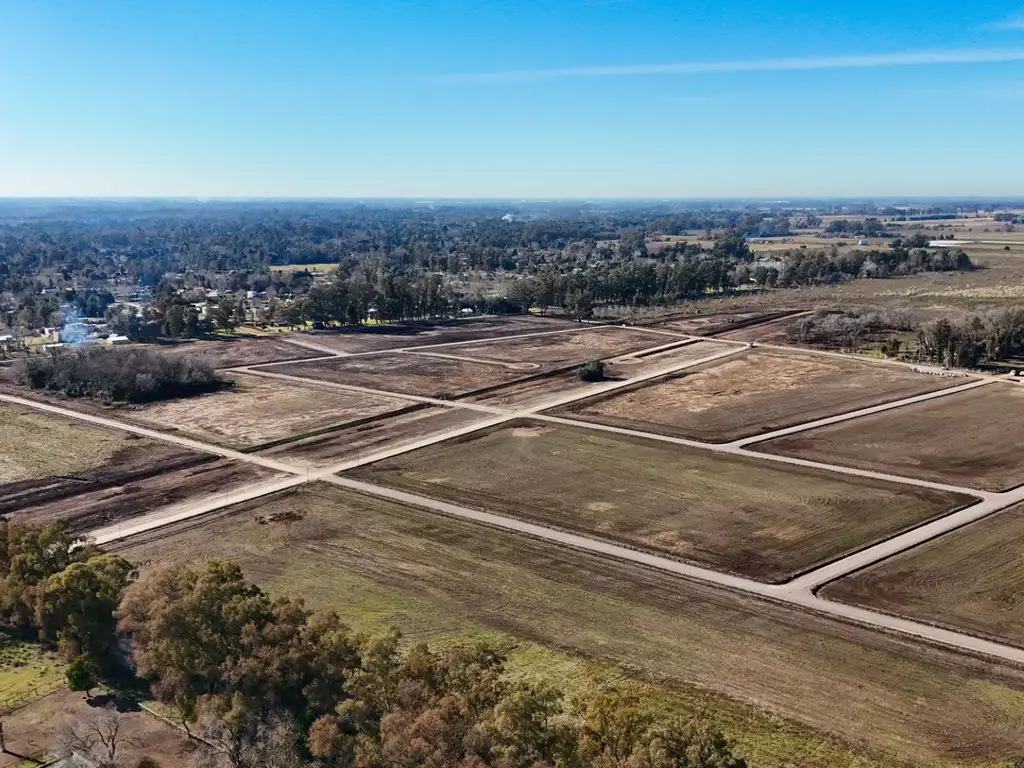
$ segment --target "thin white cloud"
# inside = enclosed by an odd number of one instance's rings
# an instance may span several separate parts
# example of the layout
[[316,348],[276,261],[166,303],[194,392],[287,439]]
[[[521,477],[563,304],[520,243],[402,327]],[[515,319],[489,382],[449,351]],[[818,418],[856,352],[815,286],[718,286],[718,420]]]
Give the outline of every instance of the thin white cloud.
[[1024,16],[1016,16],[986,25],[986,29],[1017,31],[1024,31]]
[[481,82],[488,83],[533,81],[574,78],[622,77],[653,75],[691,75],[711,73],[829,70],[836,69],[934,65],[979,64],[1024,61],[1024,48],[1008,49],[952,49],[834,56],[682,62],[646,65],[620,65],[518,70],[444,75],[435,79],[445,82]]

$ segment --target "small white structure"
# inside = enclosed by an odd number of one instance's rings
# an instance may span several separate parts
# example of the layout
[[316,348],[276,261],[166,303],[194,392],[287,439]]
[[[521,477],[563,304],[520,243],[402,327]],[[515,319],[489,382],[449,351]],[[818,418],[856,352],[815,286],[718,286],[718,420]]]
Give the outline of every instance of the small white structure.
[[862,239],[858,241],[858,246],[865,246],[869,245],[869,241],[866,239]]
[[107,343],[113,345],[120,345],[130,343],[130,339],[126,336],[122,335],[114,334],[107,338]]

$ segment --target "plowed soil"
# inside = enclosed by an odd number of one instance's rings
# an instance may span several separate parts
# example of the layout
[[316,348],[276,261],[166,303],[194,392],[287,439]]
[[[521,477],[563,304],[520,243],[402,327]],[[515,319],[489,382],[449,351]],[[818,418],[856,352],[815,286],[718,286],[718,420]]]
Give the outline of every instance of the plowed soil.
[[780,438],[756,446],[756,450],[949,483],[991,491],[1007,490],[1024,482],[1024,451],[1020,451],[1019,436],[1024,428],[1024,385],[998,382],[988,386],[885,412]]
[[560,412],[588,421],[710,442],[725,442],[854,410],[962,384],[964,380],[919,374],[908,368],[795,352],[755,349],[662,379],[568,405]]
[[353,477],[464,505],[602,537],[667,554],[702,565],[766,581],[784,581],[792,575],[969,503],[969,497],[760,461],[739,456],[722,456],[673,444],[539,422],[523,421],[484,430],[352,471]]
[[1011,645],[1024,646],[1024,505],[1018,505],[828,585],[821,594],[827,598],[852,603],[983,636]]

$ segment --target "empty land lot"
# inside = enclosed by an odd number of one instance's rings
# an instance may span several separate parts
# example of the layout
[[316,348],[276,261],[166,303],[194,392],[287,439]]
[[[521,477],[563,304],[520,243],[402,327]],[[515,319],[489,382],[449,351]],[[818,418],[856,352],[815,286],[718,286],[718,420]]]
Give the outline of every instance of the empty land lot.
[[780,438],[756,446],[757,450],[842,465],[887,472],[992,491],[1006,490],[1024,482],[1024,454],[1020,449],[1018,436],[1024,428],[1024,388],[1017,384],[998,382],[988,386],[885,412]]
[[[630,329],[611,327],[592,327],[578,332],[504,340],[497,340],[479,344],[461,345],[448,350],[441,348],[437,352],[445,352],[478,359],[514,362],[525,361],[552,367],[577,364],[594,359],[605,359],[672,343],[673,337]],[[681,337],[675,341],[683,341]]]
[[1024,646],[1024,505],[1018,505],[833,583],[824,589],[823,596],[844,602],[849,602],[991,638],[1011,645]]
[[150,444],[124,432],[96,427],[16,405],[0,404],[0,485],[57,476],[88,472],[102,467],[124,450]]
[[760,461],[738,456],[725,456],[663,442],[536,422],[523,421],[484,430],[352,471],[353,477],[498,513],[612,539],[753,578],[774,582],[970,502],[969,497]]
[[346,391],[313,384],[309,385],[236,374],[235,388],[202,396],[148,405],[132,412],[132,420],[206,441],[238,448],[247,448],[288,437],[374,416],[406,407],[407,401],[377,395]]
[[263,451],[259,454],[313,467],[322,467],[357,458],[415,441],[438,432],[455,429],[486,418],[486,414],[473,411],[433,406],[411,405],[406,412],[375,419],[325,434],[291,441],[279,447]]
[[570,404],[561,412],[589,421],[711,442],[724,442],[853,410],[953,386],[964,381],[916,373],[909,368],[796,352],[754,349],[729,358],[675,374],[660,380]]
[[400,324],[321,330],[297,334],[297,338],[303,338],[344,353],[357,353],[444,343],[479,340],[517,334],[576,329],[580,324],[565,320],[524,315],[525,316],[491,317],[446,323]]
[[[238,562],[248,575],[278,594],[301,595],[314,607],[333,607],[360,629],[398,625],[408,639],[443,643],[474,636],[521,641],[510,649],[515,671],[558,685],[582,686],[590,669],[578,656],[626,666],[633,676],[658,681],[665,710],[704,715],[722,726],[753,765],[842,767],[970,764],[978,766],[1024,752],[1024,673],[687,581],[641,567],[319,485],[252,503],[134,539],[126,554],[146,566],[223,556]],[[255,517],[296,510],[302,520],[258,525]],[[575,654],[571,659],[522,641],[534,641]],[[621,687],[628,683],[612,669],[606,677]]]
[[279,337],[236,337],[211,340],[199,340],[162,345],[158,350],[165,354],[194,356],[216,368],[221,368],[260,364],[278,361],[303,359],[318,356],[316,351],[291,344]]
[[797,310],[787,310],[773,311],[734,311],[716,312],[671,318],[651,325],[651,327],[699,336],[717,335],[770,322],[794,314]]
[[293,363],[273,368],[275,372],[312,379],[371,388],[384,391],[434,397],[458,396],[480,389],[510,382],[531,374],[535,370],[521,370],[503,363],[487,363],[414,354],[391,353],[364,357],[340,358],[303,363]]

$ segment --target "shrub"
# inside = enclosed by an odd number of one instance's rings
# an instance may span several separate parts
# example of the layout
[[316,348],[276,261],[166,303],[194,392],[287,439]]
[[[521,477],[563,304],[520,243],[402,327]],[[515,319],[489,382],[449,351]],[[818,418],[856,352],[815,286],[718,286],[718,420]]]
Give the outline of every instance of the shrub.
[[600,360],[591,360],[584,363],[577,371],[576,375],[579,380],[589,382],[595,382],[604,380],[604,363]]

